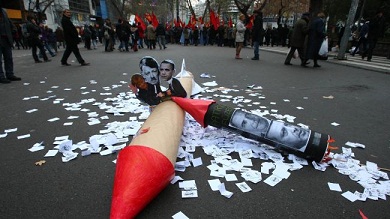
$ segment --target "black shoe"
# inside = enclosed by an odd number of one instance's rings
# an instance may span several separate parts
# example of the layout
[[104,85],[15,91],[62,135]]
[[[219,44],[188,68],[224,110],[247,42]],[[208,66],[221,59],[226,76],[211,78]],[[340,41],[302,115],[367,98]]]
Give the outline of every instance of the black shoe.
[[371,62],[371,59],[367,59],[368,62]]
[[286,65],[293,65],[290,63],[283,63]]
[[318,67],[322,67],[320,65],[316,64],[314,64],[313,67],[317,68]]
[[6,78],[10,81],[21,81],[21,78],[13,75],[13,76],[8,77]]
[[80,64],[82,65],[80,66],[86,66],[90,65],[90,63],[84,62]]
[[11,81],[9,79],[3,78],[1,80],[0,78],[0,83],[5,84],[11,83]]
[[64,62],[66,63],[61,63],[61,65],[66,66],[71,66],[71,64]]
[[34,62],[36,63],[42,63],[42,61],[38,60],[36,61]]
[[303,63],[301,63],[302,68],[303,67],[307,67],[307,62]]
[[48,59],[46,60],[43,61],[45,62],[50,62],[52,60]]
[[250,60],[259,60],[259,58],[258,57],[254,57]]

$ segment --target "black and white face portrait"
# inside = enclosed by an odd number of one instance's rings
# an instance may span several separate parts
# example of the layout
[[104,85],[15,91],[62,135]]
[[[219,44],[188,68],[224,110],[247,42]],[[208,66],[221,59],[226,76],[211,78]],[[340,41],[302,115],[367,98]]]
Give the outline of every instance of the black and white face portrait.
[[174,73],[175,73],[175,64],[170,60],[164,60],[160,65],[160,76],[164,81],[168,81],[172,78]]
[[306,148],[308,140],[310,136],[310,130],[306,129],[290,124],[284,122],[276,121],[272,121],[272,123],[266,136],[266,138],[267,138],[283,145],[287,147],[292,149],[297,150],[304,152]]
[[236,110],[233,114],[229,124],[230,126],[243,131],[259,136],[263,137],[268,129],[270,122],[268,119],[259,116],[251,113],[245,112],[241,110]]
[[146,82],[154,85],[159,83],[159,67],[158,63],[154,58],[149,56],[144,56],[140,61],[140,66],[141,74],[144,78]]

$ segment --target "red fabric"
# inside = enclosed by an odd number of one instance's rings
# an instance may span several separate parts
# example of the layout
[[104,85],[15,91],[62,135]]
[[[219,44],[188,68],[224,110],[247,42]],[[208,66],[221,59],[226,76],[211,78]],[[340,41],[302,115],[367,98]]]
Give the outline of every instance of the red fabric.
[[200,16],[198,19],[200,23],[200,24],[204,24],[203,18]]
[[159,23],[158,24],[158,20],[155,14],[154,13],[153,11],[151,16],[152,18],[152,25],[156,28],[157,27]]
[[246,26],[246,28],[251,29],[252,29],[254,20],[254,16],[252,16],[251,15],[250,20]]
[[364,215],[364,214],[359,208],[359,213],[362,218],[363,219],[368,219],[368,217]]
[[145,13],[144,15],[145,19],[149,22],[152,22],[152,17],[149,13]]
[[134,218],[137,214],[143,210],[145,206],[149,203],[168,185],[175,174],[174,167],[168,158],[161,153],[149,147],[134,145],[130,145],[121,150],[118,156],[114,180],[114,184],[110,216],[111,219],[124,218],[122,219]]
[[233,27],[233,25],[231,17],[229,17],[228,25],[229,27]]
[[144,22],[141,17],[140,18],[138,14],[136,14],[135,17],[135,21],[138,26],[138,23],[140,23],[140,27],[141,27],[143,31],[142,31],[143,33],[146,29],[146,26]]
[[184,98],[172,96],[172,100],[177,104],[184,110],[190,114],[202,127],[205,127],[204,120],[204,118],[210,104],[214,103],[215,101],[206,100],[194,99]]
[[179,25],[179,21],[178,23],[176,19],[174,19],[174,25],[175,27],[179,27],[180,23]]
[[214,13],[214,11],[210,9],[210,21],[212,25],[213,25],[215,30],[217,30],[219,26],[219,20],[218,16]]
[[196,17],[192,16],[191,17],[191,27],[193,30],[196,25],[197,20]]

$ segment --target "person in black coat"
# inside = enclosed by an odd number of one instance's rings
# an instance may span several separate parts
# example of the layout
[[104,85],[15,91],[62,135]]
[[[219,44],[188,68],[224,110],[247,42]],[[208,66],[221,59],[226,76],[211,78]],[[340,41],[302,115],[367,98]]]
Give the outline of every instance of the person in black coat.
[[[361,54],[365,54],[365,52],[367,48],[367,36],[369,31],[369,27],[368,22],[369,24],[368,20],[366,23],[364,20],[362,20],[363,24],[360,29],[359,35],[358,42],[356,45],[356,46],[351,55],[354,56],[358,50],[359,50]],[[362,48],[360,48],[360,45],[362,45]]]
[[[9,83],[12,81],[19,81],[22,79],[19,77],[15,76],[13,71],[14,69],[12,53],[12,42],[13,44],[12,35],[12,31],[14,30],[14,26],[10,19],[9,18],[6,12],[6,10],[0,7],[0,36],[1,34],[0,41],[0,53],[1,51],[0,58],[0,83]],[[3,68],[3,57],[4,59],[4,71]]]
[[362,59],[364,59],[367,55],[367,61],[371,61],[373,53],[374,48],[375,49],[378,39],[383,37],[384,36],[385,28],[385,20],[383,16],[383,10],[378,10],[375,17],[370,20],[369,25],[368,38],[367,36],[368,42],[368,49],[364,54],[363,52]]
[[298,51],[299,56],[301,60],[301,65],[304,66],[306,65],[305,62],[304,46],[306,37],[308,32],[308,25],[310,13],[304,13],[301,18],[294,25],[294,26],[291,37],[290,44],[291,48],[285,60],[284,64],[287,65],[293,65],[290,63],[295,51]]
[[32,54],[33,58],[35,61],[35,63],[39,63],[43,62],[38,58],[36,51],[37,53],[37,48],[39,49],[45,62],[46,62],[50,61],[47,56],[44,49],[44,46],[39,36],[42,34],[41,29],[33,16],[29,16],[28,15],[27,20],[26,28],[29,35],[28,38],[28,42],[32,49]]
[[254,12],[253,10],[253,15],[255,16],[254,21],[252,33],[252,38],[254,50],[254,57],[251,59],[254,60],[259,60],[259,48],[260,42],[262,37],[261,36],[263,27],[262,14],[259,10],[255,10]]
[[61,23],[63,30],[64,35],[64,39],[66,43],[66,48],[63,55],[61,60],[61,64],[65,66],[70,66],[70,65],[67,61],[67,60],[72,52],[73,52],[78,61],[82,66],[86,66],[90,64],[90,63],[85,62],[83,58],[82,58],[78,48],[78,44],[80,41],[77,30],[73,24],[70,19],[71,15],[71,14],[70,10],[66,9],[63,12],[63,16],[61,22]]
[[313,67],[322,67],[317,63],[318,58],[318,54],[325,37],[325,24],[324,20],[326,15],[322,12],[318,13],[317,18],[312,21],[309,25],[308,42],[306,56],[306,61],[302,63],[304,64],[301,66],[305,66],[308,64],[307,60],[311,58],[314,62],[314,63]]

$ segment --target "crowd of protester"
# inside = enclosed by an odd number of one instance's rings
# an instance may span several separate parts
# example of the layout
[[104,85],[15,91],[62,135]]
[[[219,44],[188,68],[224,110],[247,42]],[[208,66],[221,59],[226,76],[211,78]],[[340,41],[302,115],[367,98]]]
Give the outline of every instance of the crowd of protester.
[[[99,44],[103,46],[105,52],[111,52],[115,50],[122,52],[136,51],[145,47],[152,50],[158,48],[161,50],[166,49],[168,44],[192,45],[196,46],[200,45],[207,46],[205,45],[236,48],[236,29],[235,25],[221,23],[216,29],[213,25],[203,25],[188,27],[176,26],[160,23],[157,27],[153,26],[151,22],[146,25],[142,25],[138,23],[131,24],[120,17],[117,22],[113,22],[109,19],[105,19],[103,25],[95,24],[91,24],[78,27],[80,36],[80,40],[84,42],[84,47],[89,50],[97,49]],[[353,49],[352,55],[359,53],[369,61],[371,61],[372,51],[375,47],[377,40],[384,32],[384,24],[380,15],[370,20],[364,20],[360,26],[352,29],[354,36],[351,41]],[[262,26],[258,32],[259,40],[253,41],[253,28],[246,28],[244,34],[243,47],[253,47],[253,43],[258,41],[258,46],[275,46],[290,47],[294,27],[289,27],[285,24],[280,24],[276,27],[268,26]],[[38,24],[41,29],[40,39],[46,51],[54,58],[59,48],[65,48],[65,45],[62,28],[58,26],[55,31],[42,24]],[[22,25],[18,24],[16,29],[13,33],[14,42],[13,49],[31,49],[28,39],[29,35],[28,31],[23,31]],[[338,42],[336,43],[331,40],[329,42],[338,46],[344,30],[341,28],[337,30],[338,36],[337,35]],[[243,23],[247,25],[248,19]],[[331,44],[328,48],[332,48]]]

